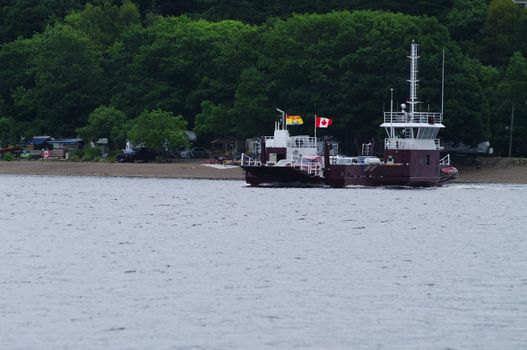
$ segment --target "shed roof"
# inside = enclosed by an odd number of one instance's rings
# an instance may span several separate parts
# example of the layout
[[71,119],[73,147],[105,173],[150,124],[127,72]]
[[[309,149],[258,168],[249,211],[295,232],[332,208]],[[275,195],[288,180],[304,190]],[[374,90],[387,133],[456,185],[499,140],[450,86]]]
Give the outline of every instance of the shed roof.
[[50,140],[51,140],[51,137],[49,136],[34,136],[34,137],[26,142],[26,144],[41,145]]
[[49,141],[48,142],[48,143],[53,144],[74,144],[83,143],[84,141],[83,139],[79,138],[72,138],[70,139],[57,139]]

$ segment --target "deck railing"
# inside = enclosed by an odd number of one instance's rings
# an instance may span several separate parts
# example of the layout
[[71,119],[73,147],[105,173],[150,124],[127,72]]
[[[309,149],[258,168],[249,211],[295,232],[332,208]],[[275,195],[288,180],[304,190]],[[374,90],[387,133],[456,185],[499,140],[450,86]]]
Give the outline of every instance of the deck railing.
[[441,150],[440,139],[426,139],[406,138],[408,139],[400,138],[385,138],[385,149],[432,149]]
[[[289,166],[293,167],[313,176],[322,176],[323,166],[320,162],[313,162],[304,160],[301,158],[297,158],[292,160]],[[240,166],[266,166],[262,164],[261,161],[251,157],[249,155],[242,153],[241,157],[241,161]],[[274,164],[269,164],[268,166],[277,166]]]
[[321,163],[315,162],[308,162],[302,161],[302,158],[298,158],[298,159],[293,161],[291,166],[296,168],[313,176],[321,176],[323,167]]
[[260,166],[261,164],[260,160],[250,157],[251,156],[244,154],[246,153],[242,153],[241,158],[241,166]]
[[303,136],[291,136],[287,142],[287,147],[292,148],[316,148],[317,146],[316,138],[315,137]]
[[450,166],[451,162],[450,158],[450,154],[447,154],[445,157],[441,158],[439,162],[440,166]]
[[392,123],[396,124],[405,123],[411,123],[434,124],[438,124],[442,122],[442,113],[424,112],[414,112],[413,117],[407,112],[384,112],[384,123]]

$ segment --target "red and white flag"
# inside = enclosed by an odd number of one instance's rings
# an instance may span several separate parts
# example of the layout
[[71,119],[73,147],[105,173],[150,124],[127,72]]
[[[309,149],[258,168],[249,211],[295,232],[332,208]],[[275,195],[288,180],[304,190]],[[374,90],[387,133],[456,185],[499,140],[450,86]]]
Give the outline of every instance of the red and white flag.
[[316,123],[315,123],[317,128],[326,128],[332,125],[332,120],[331,118],[327,118],[319,117],[317,115],[316,119]]

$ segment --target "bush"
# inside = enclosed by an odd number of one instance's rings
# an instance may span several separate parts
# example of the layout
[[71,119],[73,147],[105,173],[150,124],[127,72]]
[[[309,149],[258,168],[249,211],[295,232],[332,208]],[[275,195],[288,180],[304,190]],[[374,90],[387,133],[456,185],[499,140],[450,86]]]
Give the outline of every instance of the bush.
[[12,153],[8,152],[7,152],[2,156],[4,157],[2,157],[4,161],[11,161],[15,159],[14,155]]
[[115,150],[111,150],[109,151],[107,156],[106,159],[107,162],[115,162],[117,155],[121,154],[122,151],[117,149]]
[[181,115],[176,116],[171,112],[156,109],[151,111],[145,111],[134,119],[131,130],[128,134],[128,138],[135,144],[141,144],[158,152],[168,146],[175,148],[188,146],[188,137],[185,132],[187,123]]
[[72,161],[99,161],[101,158],[102,153],[100,148],[98,147],[85,147],[87,148],[75,150],[74,152],[70,153],[69,160]]
[[71,153],[70,154],[68,160],[73,161],[81,161],[83,158],[84,153],[82,149],[78,149]]
[[84,149],[84,150],[82,158],[83,161],[99,161],[102,153],[100,148],[98,147],[88,147]]

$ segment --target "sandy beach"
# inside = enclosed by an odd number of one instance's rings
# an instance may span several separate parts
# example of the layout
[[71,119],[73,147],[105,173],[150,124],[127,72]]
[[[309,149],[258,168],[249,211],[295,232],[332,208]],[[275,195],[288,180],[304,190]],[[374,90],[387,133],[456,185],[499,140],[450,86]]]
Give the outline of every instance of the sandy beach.
[[474,158],[467,161],[459,160],[453,164],[459,169],[459,175],[455,182],[468,183],[498,183],[521,184],[527,184],[527,159],[517,158],[506,158],[490,157],[488,158],[480,158],[478,167],[474,164]]
[[[201,179],[220,179],[243,180],[243,170],[238,167],[212,167],[208,164],[203,164],[204,160],[186,161],[171,163],[122,163],[88,162],[50,161],[36,160],[38,161],[0,161],[0,174],[41,175],[66,176],[108,176],[178,178]],[[479,167],[470,164],[458,166],[460,174],[456,182],[469,183],[508,183],[527,184],[527,165],[522,161],[503,158],[490,158],[484,160]]]
[[238,167],[220,166],[216,168],[211,166],[202,164],[204,160],[198,161],[189,161],[174,163],[120,163],[98,162],[43,161],[41,161],[0,161],[0,174],[41,175],[68,176],[103,176],[126,177],[148,177],[171,178],[208,179],[224,179],[243,180],[243,171]]

